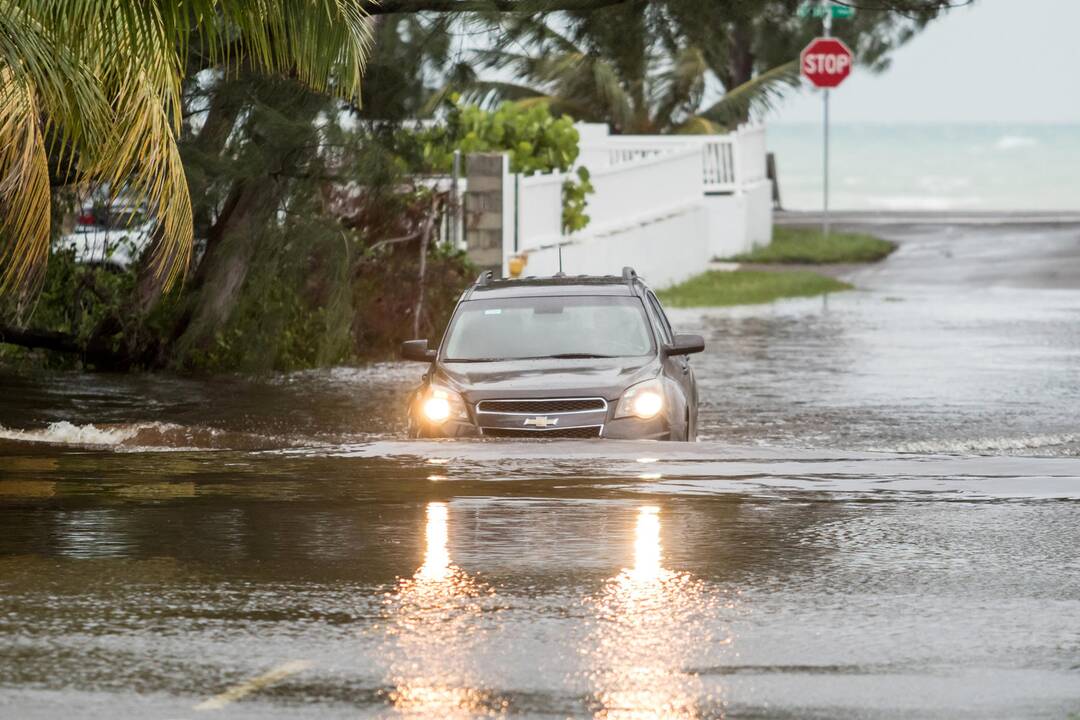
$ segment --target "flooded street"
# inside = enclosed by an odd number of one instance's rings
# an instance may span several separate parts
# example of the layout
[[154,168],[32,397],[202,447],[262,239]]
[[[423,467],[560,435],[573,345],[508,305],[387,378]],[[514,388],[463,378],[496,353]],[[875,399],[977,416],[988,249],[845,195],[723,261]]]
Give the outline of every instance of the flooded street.
[[421,373],[419,365],[395,363],[248,380],[66,374],[0,377],[0,718],[384,717],[665,718],[1063,718],[1080,708],[1080,226],[882,226],[875,231],[902,244],[890,260],[849,274],[858,291],[772,305],[671,313],[680,331],[704,333],[708,351],[693,358],[702,396],[700,442],[426,442],[405,440],[402,395]]

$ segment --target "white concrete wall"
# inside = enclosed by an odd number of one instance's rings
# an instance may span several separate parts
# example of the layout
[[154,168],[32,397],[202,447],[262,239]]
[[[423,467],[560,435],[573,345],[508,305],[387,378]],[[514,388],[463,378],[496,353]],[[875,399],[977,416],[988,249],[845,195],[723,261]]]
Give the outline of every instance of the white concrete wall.
[[708,195],[704,200],[708,218],[708,259],[728,258],[751,249],[747,241],[746,200],[742,195],[726,194],[728,195]]
[[562,238],[562,186],[566,176],[558,173],[528,176],[519,176],[518,180],[517,195],[519,206],[516,235],[518,252],[527,251],[535,248],[560,242]]
[[576,123],[575,128],[579,134],[579,154],[575,164],[586,167],[593,172],[606,167],[610,164],[610,155],[607,143],[610,136],[609,127],[606,123]]
[[[587,198],[590,223],[584,231],[568,238],[561,234],[561,189],[565,174],[512,178],[504,182],[506,213],[503,272],[507,275],[510,256],[526,256],[524,275],[550,275],[558,271],[558,246],[563,248],[563,270],[568,274],[618,274],[623,266],[631,265],[655,287],[662,288],[704,271],[711,259],[744,253],[771,240],[772,226],[771,186],[765,178],[765,128],[745,128],[726,136],[610,136],[605,125],[579,124],[580,145],[579,164],[589,167],[595,192]],[[516,184],[517,215],[512,211]]]
[[710,258],[728,258],[768,244],[772,236],[773,219],[771,185],[768,181],[761,181],[736,194],[707,195],[704,201],[709,218]]
[[637,222],[644,222],[655,216],[667,214],[670,210],[701,199],[704,193],[701,169],[700,152],[694,148],[679,148],[672,152],[631,163],[606,167],[591,173],[591,181],[595,192],[587,198],[586,214],[591,218],[586,232],[595,233]]
[[[604,233],[579,235],[562,244],[563,270],[568,274],[619,274],[624,266],[632,266],[653,288],[662,288],[685,280],[703,271],[709,256],[707,211],[702,203],[691,203],[645,222],[634,222]],[[558,271],[558,248],[551,246],[528,253],[524,275],[551,275]]]
[[768,245],[772,241],[773,222],[772,187],[770,181],[763,179],[757,183],[747,188],[744,194],[746,201],[745,215],[747,224],[746,229],[748,249]]

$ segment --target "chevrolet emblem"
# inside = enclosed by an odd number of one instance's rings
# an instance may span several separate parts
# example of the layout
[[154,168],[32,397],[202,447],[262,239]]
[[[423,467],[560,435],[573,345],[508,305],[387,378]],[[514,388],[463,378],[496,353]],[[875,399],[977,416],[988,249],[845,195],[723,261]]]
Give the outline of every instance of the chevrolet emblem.
[[524,426],[534,426],[540,428],[545,428],[549,426],[555,426],[558,422],[558,418],[549,418],[545,416],[537,416],[539,417],[527,418],[524,422]]

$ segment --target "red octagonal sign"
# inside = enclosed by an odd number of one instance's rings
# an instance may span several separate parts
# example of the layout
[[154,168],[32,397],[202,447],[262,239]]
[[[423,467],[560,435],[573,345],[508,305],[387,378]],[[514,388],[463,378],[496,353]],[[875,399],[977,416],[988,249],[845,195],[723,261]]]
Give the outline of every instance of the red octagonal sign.
[[853,57],[851,50],[839,39],[822,37],[812,41],[801,53],[801,73],[817,87],[830,88],[838,86],[851,72]]

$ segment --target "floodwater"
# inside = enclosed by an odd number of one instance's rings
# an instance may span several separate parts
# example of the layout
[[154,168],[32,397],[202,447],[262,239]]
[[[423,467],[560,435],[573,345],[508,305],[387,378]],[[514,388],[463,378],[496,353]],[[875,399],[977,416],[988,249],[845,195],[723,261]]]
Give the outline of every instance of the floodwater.
[[1062,718],[1080,713],[1080,233],[1076,226],[882,226],[903,248],[886,263],[853,273],[858,292],[758,307],[673,313],[681,329],[706,334],[710,350],[694,359],[704,399],[700,442],[417,442],[402,439],[401,395],[421,370],[395,364],[248,380],[58,374],[0,378],[0,718],[394,717],[663,718]]

